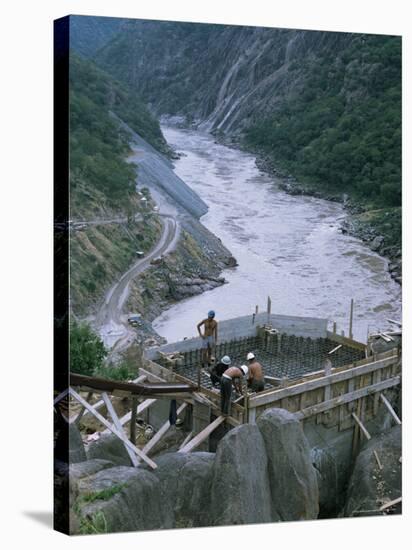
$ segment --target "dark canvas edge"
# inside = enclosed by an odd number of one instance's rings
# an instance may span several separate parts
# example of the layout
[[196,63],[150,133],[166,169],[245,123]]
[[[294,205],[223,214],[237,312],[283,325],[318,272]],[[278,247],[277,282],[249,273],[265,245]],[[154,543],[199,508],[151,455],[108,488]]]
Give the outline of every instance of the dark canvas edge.
[[[54,399],[68,388],[69,374],[69,339],[68,335],[69,325],[69,203],[69,52],[70,18],[67,16],[54,21],[54,55],[53,96],[54,100],[53,111],[54,149],[53,154],[54,166],[53,170],[54,188],[53,206],[54,210],[54,351]],[[53,521],[54,529],[69,535],[69,435],[68,424],[64,417],[64,412],[67,408],[68,399],[67,396],[54,406],[54,508]]]

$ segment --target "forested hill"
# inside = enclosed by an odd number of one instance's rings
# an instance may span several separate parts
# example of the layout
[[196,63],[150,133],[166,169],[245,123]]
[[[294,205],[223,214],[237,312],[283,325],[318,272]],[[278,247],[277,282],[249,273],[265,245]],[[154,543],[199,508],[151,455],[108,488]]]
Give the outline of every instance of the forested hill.
[[98,192],[100,207],[110,205],[111,209],[124,209],[129,203],[131,196],[135,195],[135,169],[124,160],[129,150],[127,133],[121,129],[120,124],[110,113],[114,113],[158,150],[167,154],[168,148],[160,129],[158,121],[150,114],[137,95],[98,68],[90,61],[82,59],[72,52],[70,58],[70,151],[72,206],[75,216],[81,213],[87,213],[94,204],[89,204],[91,196]]
[[70,39],[71,47],[78,53],[84,56],[92,56],[96,51],[104,46],[117,33],[121,30],[122,26],[126,20],[121,18],[85,16],[80,16],[72,15],[70,18]]
[[331,192],[346,192],[375,206],[401,204],[401,37],[388,36],[199,24],[145,21],[127,21],[117,35],[96,54],[96,61],[109,72],[138,90],[144,100],[159,114],[183,115],[203,128],[244,139],[249,146],[259,148],[280,167],[299,177],[301,181],[316,185]]
[[[77,223],[70,234],[70,297],[72,310],[78,314],[83,314],[99,301],[107,287],[136,259],[136,250],[148,251],[158,239],[160,227],[156,219],[145,216],[145,210],[136,191],[136,167],[126,161],[130,151],[128,134],[123,130],[119,121],[111,113],[115,113],[131,127],[160,151],[166,151],[167,147],[158,123],[146,109],[136,94],[114,80],[91,62],[83,59],[72,52],[70,58],[70,217],[76,222],[85,222],[83,227]],[[114,218],[124,219],[126,223],[92,224],[87,222],[106,221]]]

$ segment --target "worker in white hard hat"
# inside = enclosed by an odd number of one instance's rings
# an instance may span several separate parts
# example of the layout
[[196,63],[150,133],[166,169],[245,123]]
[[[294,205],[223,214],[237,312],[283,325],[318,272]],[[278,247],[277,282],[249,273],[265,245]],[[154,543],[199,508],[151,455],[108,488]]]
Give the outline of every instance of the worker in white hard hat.
[[242,365],[241,367],[231,366],[222,374],[221,381],[221,411],[223,416],[230,416],[230,410],[232,391],[232,384],[238,393],[242,393],[242,385],[241,381],[244,376],[247,376],[249,370],[246,365]]
[[264,390],[264,374],[262,365],[257,361],[256,357],[252,351],[247,354],[247,359],[249,368],[248,381],[248,387],[255,392],[259,392]]
[[222,374],[228,369],[231,364],[231,360],[229,356],[225,354],[220,360],[210,371],[210,376],[213,388],[214,387],[220,386]]

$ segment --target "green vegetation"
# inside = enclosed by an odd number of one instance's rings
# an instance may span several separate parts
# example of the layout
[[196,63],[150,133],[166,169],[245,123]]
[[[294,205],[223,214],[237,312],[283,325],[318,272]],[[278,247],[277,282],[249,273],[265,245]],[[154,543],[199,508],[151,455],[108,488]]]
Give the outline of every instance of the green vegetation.
[[89,325],[85,323],[79,323],[72,321],[70,327],[70,371],[76,373],[90,376],[94,374],[96,370],[101,369],[105,358],[107,356],[107,352],[102,341],[100,340],[99,336],[95,334]]
[[79,504],[84,503],[91,503],[97,500],[101,500],[106,501],[122,491],[123,488],[126,487],[126,483],[115,485],[110,487],[94,493],[88,493],[81,496],[79,500]]
[[160,224],[155,217],[146,216],[142,221],[128,224],[115,224],[91,226],[84,230],[72,232],[70,243],[70,270],[71,304],[74,311],[81,315],[86,314],[91,306],[97,306],[107,287],[137,259],[136,251],[148,252],[156,242],[160,231]]
[[247,144],[264,150],[277,165],[292,173],[300,180],[330,193],[348,193],[369,207],[400,206],[401,200],[401,37],[361,35],[355,37],[347,48],[337,53],[331,52],[301,64],[295,60],[289,67],[289,72],[300,71],[306,78],[303,90],[284,101],[275,113],[268,117],[259,119],[246,133]]
[[152,205],[150,194],[146,192],[147,208],[143,207],[136,192],[136,166],[126,161],[130,151],[129,143],[130,135],[111,113],[115,114],[159,150],[167,150],[157,119],[153,118],[137,96],[115,81],[91,62],[72,53],[70,60],[70,196],[71,218],[89,220],[117,217],[125,219],[124,223],[116,223],[105,225],[93,225],[71,231],[70,236],[70,294],[72,310],[81,316],[88,313],[92,306],[96,306],[111,283],[137,259],[136,252],[149,250],[156,241],[160,230],[160,223],[150,212]]
[[73,320],[70,326],[70,372],[81,374],[88,376],[95,376],[120,381],[129,380],[135,377],[136,371],[136,359],[126,357],[116,366],[105,364],[105,360],[108,354],[100,338],[87,323],[79,323]]
[[70,59],[70,175],[72,207],[74,217],[84,202],[90,202],[90,193],[100,192],[100,199],[106,200],[112,210],[127,208],[135,192],[135,183],[136,175],[135,166],[125,161],[125,157],[130,151],[128,141],[130,136],[117,119],[110,115],[112,111],[158,150],[166,150],[166,145],[158,121],[152,117],[137,96],[115,81],[91,62],[80,58],[72,52]]
[[99,377],[120,381],[124,381],[132,379],[135,377],[135,370],[137,369],[132,369],[130,365],[125,361],[116,366],[108,365],[107,366],[103,365],[95,371],[95,375]]
[[81,518],[80,523],[79,530],[79,534],[83,535],[92,534],[104,534],[108,532],[107,527],[107,523],[103,512],[98,512],[89,518]]

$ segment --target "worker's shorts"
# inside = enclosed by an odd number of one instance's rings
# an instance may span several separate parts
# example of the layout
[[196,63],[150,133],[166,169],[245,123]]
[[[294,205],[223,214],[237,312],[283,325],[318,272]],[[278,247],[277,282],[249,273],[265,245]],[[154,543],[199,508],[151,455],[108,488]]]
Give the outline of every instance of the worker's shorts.
[[204,349],[208,349],[206,348],[211,347],[215,344],[215,340],[214,336],[206,336],[202,341],[202,348]]

